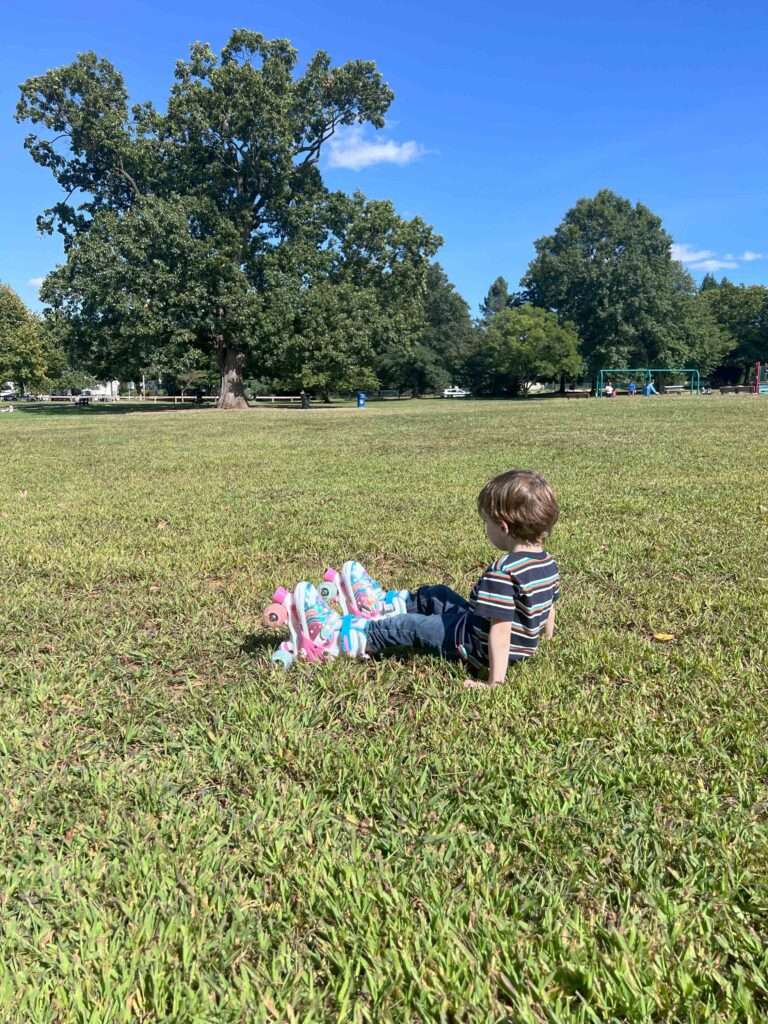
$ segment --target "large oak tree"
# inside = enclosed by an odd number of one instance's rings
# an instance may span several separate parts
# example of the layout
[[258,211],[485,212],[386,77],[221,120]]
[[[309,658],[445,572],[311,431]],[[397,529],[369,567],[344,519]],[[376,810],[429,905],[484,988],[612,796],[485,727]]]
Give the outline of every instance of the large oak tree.
[[717,364],[727,343],[707,310],[696,303],[696,290],[689,274],[671,256],[671,240],[659,217],[641,203],[634,204],[606,189],[592,198],[581,199],[569,210],[553,234],[535,241],[536,253],[521,283],[531,303],[553,311],[576,326],[581,342],[581,350],[591,371],[601,367],[698,365],[705,371]]
[[345,384],[358,372],[366,381],[368,350],[386,346],[396,301],[410,316],[403,328],[403,344],[419,330],[418,302],[429,261],[440,242],[420,219],[402,222],[391,208],[327,192],[318,165],[323,148],[340,126],[366,122],[379,128],[394,95],[371,62],[356,60],[334,68],[325,52],[316,53],[299,76],[296,53],[286,40],[268,40],[253,31],[236,30],[218,57],[207,45],[194,44],[188,61],[179,61],[165,113],[146,102],[130,106],[123,78],[109,62],[88,52],[69,65],[27,80],[22,87],[16,116],[46,130],[27,137],[26,146],[36,162],[50,169],[67,196],[38,218],[41,230],[62,232],[68,261],[47,278],[42,293],[78,359],[100,374],[136,373],[143,365],[189,361],[190,350],[216,353],[221,374],[221,407],[243,406],[243,372],[261,375],[273,364],[292,364],[291,380],[318,382],[318,363],[337,329],[341,353],[337,362]]

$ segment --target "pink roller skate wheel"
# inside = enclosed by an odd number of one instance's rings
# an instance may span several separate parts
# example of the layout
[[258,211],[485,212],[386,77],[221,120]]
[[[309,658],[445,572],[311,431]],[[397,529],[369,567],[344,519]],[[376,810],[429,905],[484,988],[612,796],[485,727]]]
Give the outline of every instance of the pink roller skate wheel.
[[287,610],[282,604],[272,603],[263,611],[262,620],[265,626],[273,628],[286,625],[288,621],[288,614]]
[[325,572],[323,576],[323,580],[327,582],[334,582],[336,578],[336,573],[334,569],[328,568]]
[[288,590],[284,587],[280,585],[274,593],[272,598],[273,602],[280,604],[284,603],[289,594]]

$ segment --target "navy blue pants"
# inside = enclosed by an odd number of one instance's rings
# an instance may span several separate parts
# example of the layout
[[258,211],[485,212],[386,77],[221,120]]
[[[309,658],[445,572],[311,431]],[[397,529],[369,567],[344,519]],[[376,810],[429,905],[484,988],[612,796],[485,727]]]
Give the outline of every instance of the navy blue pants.
[[367,627],[366,651],[370,654],[414,650],[438,655],[448,660],[460,660],[456,634],[458,624],[468,607],[468,601],[443,584],[423,587],[412,593],[407,603],[408,613],[372,622]]

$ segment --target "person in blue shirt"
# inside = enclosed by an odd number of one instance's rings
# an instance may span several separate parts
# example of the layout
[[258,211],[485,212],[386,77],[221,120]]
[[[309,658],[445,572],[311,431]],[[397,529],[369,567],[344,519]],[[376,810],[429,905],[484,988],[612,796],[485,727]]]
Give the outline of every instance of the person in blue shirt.
[[643,395],[647,397],[658,394],[653,379],[651,377],[643,387]]
[[627,387],[628,396],[633,397],[636,395],[637,386],[634,381],[630,381]]

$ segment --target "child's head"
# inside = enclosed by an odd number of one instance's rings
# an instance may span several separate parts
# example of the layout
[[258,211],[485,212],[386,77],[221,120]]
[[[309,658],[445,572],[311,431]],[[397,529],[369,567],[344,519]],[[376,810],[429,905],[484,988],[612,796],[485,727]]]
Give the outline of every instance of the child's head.
[[489,528],[489,539],[500,548],[512,547],[516,543],[539,543],[551,532],[559,516],[559,507],[551,487],[543,477],[532,471],[515,469],[503,473],[489,481],[483,488],[478,497],[478,509]]

